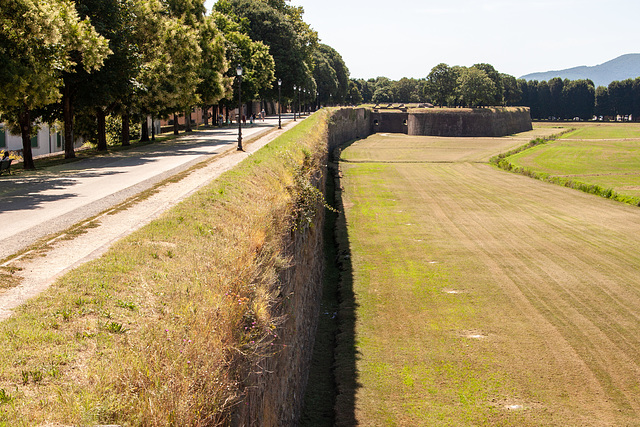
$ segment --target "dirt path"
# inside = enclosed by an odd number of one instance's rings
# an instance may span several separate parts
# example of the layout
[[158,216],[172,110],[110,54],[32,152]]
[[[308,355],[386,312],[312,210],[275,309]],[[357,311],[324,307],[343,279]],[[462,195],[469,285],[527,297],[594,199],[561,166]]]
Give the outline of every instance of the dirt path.
[[291,122],[280,131],[273,131],[245,147],[246,152],[237,152],[233,147],[224,154],[204,161],[205,166],[194,168],[177,182],[169,181],[163,184],[149,197],[134,196],[126,202],[104,211],[96,217],[78,224],[80,231],[56,236],[44,245],[0,265],[7,270],[17,271],[13,274],[19,277],[20,285],[0,291],[0,320],[9,317],[15,308],[46,289],[62,274],[103,254],[114,242],[149,223],[163,212],[237,164],[297,123]]
[[[438,420],[445,425],[484,423],[495,425],[559,425],[576,426],[637,425],[640,414],[640,235],[640,216],[637,208],[494,169],[486,164],[457,160],[477,157],[478,153],[460,156],[468,141],[449,140],[452,164],[438,141],[433,163],[343,164],[347,223],[352,224],[350,231],[359,308],[357,314],[357,369],[361,386],[356,392],[356,415],[362,426],[393,421],[403,424],[428,425]],[[362,152],[344,154],[365,160],[374,151],[376,161],[385,156],[371,146],[383,143],[377,138],[369,145],[366,140],[349,149]]]

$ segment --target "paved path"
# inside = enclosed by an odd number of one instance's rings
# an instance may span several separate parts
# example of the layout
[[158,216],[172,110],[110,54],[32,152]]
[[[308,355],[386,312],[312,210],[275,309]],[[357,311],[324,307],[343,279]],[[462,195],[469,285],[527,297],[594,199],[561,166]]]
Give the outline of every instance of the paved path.
[[[149,145],[140,148],[88,159],[45,170],[31,176],[4,176],[0,180],[0,260],[25,248],[47,235],[59,232],[86,218],[93,216],[113,206],[167,178],[215,155],[220,154],[237,146],[237,127],[231,126],[229,128],[200,131],[173,141]],[[278,126],[277,116],[242,129],[245,141]]]

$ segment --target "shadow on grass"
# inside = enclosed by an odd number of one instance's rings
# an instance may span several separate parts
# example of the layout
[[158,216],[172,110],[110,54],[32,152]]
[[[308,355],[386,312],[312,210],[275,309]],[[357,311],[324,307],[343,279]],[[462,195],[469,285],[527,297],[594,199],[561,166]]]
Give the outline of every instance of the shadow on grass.
[[318,427],[325,426],[356,426],[355,411],[355,394],[359,386],[356,369],[357,353],[355,343],[356,304],[353,289],[353,276],[350,246],[341,194],[342,190],[336,157],[330,166],[326,189],[326,200],[329,205],[334,207],[338,212],[327,211],[324,229],[324,242],[325,272],[323,282],[323,291],[318,328],[314,345],[314,353],[300,426]]

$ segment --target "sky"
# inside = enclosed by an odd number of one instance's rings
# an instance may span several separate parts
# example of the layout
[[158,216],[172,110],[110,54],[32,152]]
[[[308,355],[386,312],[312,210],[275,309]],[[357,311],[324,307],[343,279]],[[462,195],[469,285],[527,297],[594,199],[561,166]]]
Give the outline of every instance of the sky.
[[[321,42],[331,46],[341,54],[353,78],[372,78],[383,76],[396,80],[403,77],[424,78],[436,64],[470,66],[476,63],[489,63],[499,71],[516,77],[535,72],[558,70],[584,65],[594,66],[628,53],[640,53],[640,32],[637,27],[640,16],[640,0],[618,0],[614,2],[586,0],[367,0],[291,0],[290,4],[304,7],[305,13],[303,18],[319,35]],[[216,0],[207,0],[206,5],[210,8]]]

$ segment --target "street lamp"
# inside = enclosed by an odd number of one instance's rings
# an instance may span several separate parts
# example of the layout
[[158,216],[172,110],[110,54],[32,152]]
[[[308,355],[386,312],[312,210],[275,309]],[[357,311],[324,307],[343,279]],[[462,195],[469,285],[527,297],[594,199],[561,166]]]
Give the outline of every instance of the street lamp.
[[279,90],[278,107],[279,125],[278,129],[282,129],[281,124],[281,92],[282,80],[280,79],[278,79],[278,90]]
[[300,87],[298,87],[298,109],[299,117],[301,117],[301,96],[302,88]]
[[296,121],[296,95],[297,87],[295,84],[293,87],[294,92],[293,105],[294,121]]
[[316,92],[316,112],[319,108],[319,92]]
[[236,69],[236,71],[238,78],[238,91],[239,95],[238,100],[238,144],[237,151],[244,151],[242,145],[242,127],[241,123],[242,123],[241,119],[242,113],[241,92],[241,88],[243,69],[241,65],[239,64]]

